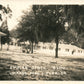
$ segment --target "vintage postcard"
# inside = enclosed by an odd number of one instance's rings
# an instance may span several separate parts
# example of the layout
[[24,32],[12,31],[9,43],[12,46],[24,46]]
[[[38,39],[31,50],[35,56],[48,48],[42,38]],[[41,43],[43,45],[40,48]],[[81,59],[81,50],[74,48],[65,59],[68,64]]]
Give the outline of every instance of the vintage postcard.
[[[45,0],[46,1],[38,0],[2,0],[4,1],[0,1],[0,81],[54,81],[54,83],[57,81],[84,81],[84,3],[80,0],[79,2],[70,0],[71,1],[62,0],[58,1],[52,0],[53,1]],[[10,84],[10,82],[8,83],[3,83],[6,84]]]

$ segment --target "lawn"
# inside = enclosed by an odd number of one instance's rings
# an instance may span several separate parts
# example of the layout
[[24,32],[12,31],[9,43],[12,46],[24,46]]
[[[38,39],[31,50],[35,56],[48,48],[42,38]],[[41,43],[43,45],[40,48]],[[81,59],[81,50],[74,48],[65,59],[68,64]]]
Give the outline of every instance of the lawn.
[[59,56],[59,58],[56,58],[52,55],[48,55],[40,53],[36,53],[32,54],[23,53],[19,50],[21,49],[16,48],[14,49],[14,48],[8,51],[4,50],[0,51],[0,80],[75,80],[73,81],[78,80],[84,80],[84,57],[82,56],[77,56],[79,57],[73,56]]

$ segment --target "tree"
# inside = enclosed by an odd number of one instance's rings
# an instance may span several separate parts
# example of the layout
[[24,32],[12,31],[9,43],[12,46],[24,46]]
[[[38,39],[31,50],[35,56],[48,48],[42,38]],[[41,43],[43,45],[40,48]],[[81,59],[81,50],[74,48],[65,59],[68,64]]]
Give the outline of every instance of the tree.
[[20,18],[22,19],[20,20],[16,30],[18,33],[17,38],[19,38],[19,41],[25,41],[29,40],[29,41],[31,45],[31,53],[33,53],[33,43],[36,42],[37,42],[37,40],[35,30],[35,25],[34,27],[35,21],[33,11],[28,12],[30,11],[24,11],[24,15]]
[[84,17],[84,11],[83,13],[84,9],[84,6],[82,5],[74,5],[76,6],[72,5],[66,5],[63,7],[67,10],[65,10],[66,20],[67,21],[69,25],[69,30],[70,28],[69,32],[74,32],[72,33],[76,40],[74,41],[73,39],[74,44],[77,46],[82,47],[81,44],[82,43],[83,45],[84,41],[83,39],[84,39],[83,35],[84,37],[84,21],[83,23]]
[[1,38],[1,43],[3,44],[8,43],[8,45],[10,40],[9,36],[10,36],[8,28],[7,18],[11,18],[12,14],[11,12],[13,11],[9,8],[9,5],[6,6],[8,7],[6,7],[2,5],[0,5],[0,9],[1,13],[0,14],[0,18],[1,22],[0,31],[4,32],[6,35],[6,36]]
[[54,38],[56,45],[56,56],[54,57],[58,58],[58,46],[60,38],[63,34],[65,32],[65,28],[64,25],[65,21],[64,17],[65,17],[64,11],[64,7],[59,5],[55,6],[57,5],[35,5],[34,4],[33,9],[35,15],[35,19],[37,27],[37,31],[39,40],[44,42],[48,41],[52,41]]

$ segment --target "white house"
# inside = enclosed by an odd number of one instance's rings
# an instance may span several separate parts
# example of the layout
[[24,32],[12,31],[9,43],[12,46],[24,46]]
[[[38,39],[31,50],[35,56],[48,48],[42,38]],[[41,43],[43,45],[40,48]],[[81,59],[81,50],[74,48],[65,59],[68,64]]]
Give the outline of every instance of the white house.
[[[68,44],[59,44],[58,52],[59,56],[84,56],[84,49],[82,49],[74,45]],[[38,50],[39,53],[43,53],[51,55],[55,55],[55,51],[56,47],[55,43],[45,43],[39,42],[37,46]]]

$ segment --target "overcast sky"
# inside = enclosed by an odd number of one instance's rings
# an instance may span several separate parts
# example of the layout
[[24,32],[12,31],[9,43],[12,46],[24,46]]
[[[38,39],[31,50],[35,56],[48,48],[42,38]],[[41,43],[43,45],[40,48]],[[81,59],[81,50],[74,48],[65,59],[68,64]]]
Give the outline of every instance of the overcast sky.
[[25,9],[31,10],[31,5],[36,4],[81,4],[81,2],[82,2],[83,5],[84,3],[84,1],[83,3],[82,0],[79,0],[79,3],[78,0],[73,0],[75,1],[71,0],[0,0],[0,4],[1,4],[5,6],[8,4],[9,4],[9,5],[12,10],[12,15],[13,13],[12,19],[10,19],[8,23],[9,29],[10,30],[14,28],[16,27],[14,26],[16,26],[18,22],[17,19],[19,19],[22,14],[22,10],[27,10]]
[[8,26],[10,31],[11,29],[15,28],[16,24],[17,26],[18,20],[16,19],[19,19],[21,17],[22,13],[22,11],[28,9],[30,11],[31,10],[31,6],[33,2],[29,0],[30,1],[26,0],[1,0],[3,1],[0,0],[0,4],[5,5],[3,6],[7,6],[8,3],[10,5],[8,6],[12,9],[12,13],[13,15],[11,19],[8,19]]

